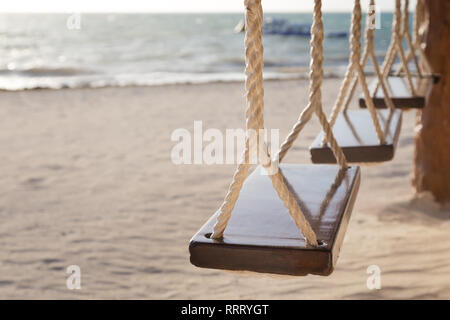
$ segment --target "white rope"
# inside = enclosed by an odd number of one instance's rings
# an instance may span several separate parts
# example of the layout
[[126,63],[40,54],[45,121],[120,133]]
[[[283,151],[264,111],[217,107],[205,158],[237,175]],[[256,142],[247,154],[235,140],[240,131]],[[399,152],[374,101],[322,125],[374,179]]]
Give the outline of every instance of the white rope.
[[[413,53],[414,51],[414,46],[412,42],[410,31],[410,25],[409,21],[410,16],[409,11],[409,0],[405,0],[404,3],[403,17],[402,32],[402,38],[406,38],[407,43],[408,47],[408,50]],[[422,73],[416,54],[411,54],[415,66],[418,73],[419,77],[423,77]],[[409,62],[407,59],[407,63]]]
[[[258,0],[253,1],[245,0],[245,26],[245,47],[246,67],[245,71],[246,77],[245,85],[246,91],[246,128],[248,134],[250,129],[257,129],[253,132],[259,132],[258,115],[260,111],[260,96],[263,92],[257,77],[262,77],[262,58],[258,58],[263,53],[258,51],[258,38],[262,36],[260,31],[261,25],[261,17],[258,8],[261,4]],[[235,172],[227,193],[223,202],[218,211],[217,221],[214,226],[211,238],[215,239],[219,239],[223,237],[223,233],[230,218],[241,189],[250,169],[250,153],[254,151],[254,143],[250,147],[250,138],[247,133],[245,144],[245,148],[243,157]]]
[[[411,73],[408,67],[408,64],[404,50],[402,42],[402,24],[405,25],[405,18],[402,14],[401,5],[401,0],[396,0],[395,4],[395,8],[393,22],[393,33],[390,45],[382,68],[383,70],[383,77],[386,78],[388,77],[391,70],[397,54],[400,56],[402,67],[406,74],[406,78],[408,83],[409,89],[412,95],[415,96],[415,88],[412,79]],[[378,87],[377,85],[374,92],[378,91]]]
[[[342,85],[335,105],[332,110],[329,120],[330,125],[333,126],[342,107],[347,96],[349,89],[352,89],[353,93],[355,88],[350,88],[354,72],[356,72],[358,81],[362,88],[366,104],[372,119],[373,124],[380,144],[385,144],[385,136],[381,128],[377,112],[374,105],[373,100],[368,87],[366,78],[363,69],[363,63],[368,59],[364,57],[363,61],[361,61],[361,27],[362,13],[360,0],[355,0],[352,16],[350,42],[351,49],[350,54],[350,61],[346,76]],[[323,143],[326,143],[325,138]]]
[[[246,34],[245,38],[246,78],[245,84],[246,90],[246,102],[247,106],[246,113],[246,120],[247,133],[251,129],[256,131],[259,145],[258,159],[262,166],[267,169],[272,167],[272,162],[267,147],[264,142],[259,136],[260,129],[264,129],[264,119],[263,115],[264,105],[263,99],[264,95],[262,71],[263,67],[262,24],[262,11],[261,0],[244,0],[246,12]],[[223,203],[219,209],[216,223],[214,226],[211,238],[216,239],[222,238],[227,225],[243,184],[247,176],[250,166],[249,161],[249,154],[255,147],[250,145],[249,138],[247,134],[244,156],[235,173],[233,179]],[[275,174],[269,175],[273,185],[278,195],[288,209],[289,213],[300,230],[308,243],[314,246],[318,245],[316,236],[301,210],[295,198],[291,193],[288,188],[280,169]]]
[[282,160],[303,128],[311,118],[313,113],[317,115],[321,125],[325,133],[325,139],[330,143],[330,147],[335,157],[337,162],[343,168],[347,167],[346,159],[341,149],[334,138],[330,124],[329,124],[323,111],[321,90],[323,79],[323,48],[324,30],[322,18],[321,1],[315,0],[313,24],[311,28],[310,53],[311,57],[309,79],[310,79],[309,98],[309,102],[286,139],[280,147],[279,157],[280,161]]
[[[382,74],[376,57],[374,40],[375,38],[375,32],[372,23],[376,13],[375,4],[375,0],[370,0],[368,13],[367,14],[365,30],[365,42],[363,57],[361,63],[362,69],[366,66],[369,56],[372,62],[378,82],[382,89],[384,94],[384,100],[388,108],[393,113],[395,106],[390,96],[387,83]],[[350,92],[347,96],[346,101],[344,105],[344,110],[347,110],[351,100],[352,100],[356,87],[358,80],[357,76],[353,80],[351,87]]]
[[[427,16],[426,7],[424,0],[417,0],[416,8],[415,10],[413,22],[413,32],[412,45],[409,49],[406,55],[408,63],[412,58],[416,57],[416,53],[417,51],[421,60],[421,64],[419,64],[419,75],[426,76],[432,75],[432,71],[431,66],[422,44],[423,39],[424,35],[428,32],[429,24],[429,17]],[[402,66],[398,71],[400,74],[403,70]]]
[[[402,16],[402,20],[401,39],[406,39],[407,46],[408,50],[405,55],[408,64],[412,59],[417,71],[419,77],[423,77],[422,70],[419,64],[417,57],[415,53],[415,49],[410,33],[410,27],[409,20],[410,16],[409,11],[409,0],[405,0],[404,3]],[[403,64],[398,69],[395,74],[396,76],[401,75],[404,70]]]

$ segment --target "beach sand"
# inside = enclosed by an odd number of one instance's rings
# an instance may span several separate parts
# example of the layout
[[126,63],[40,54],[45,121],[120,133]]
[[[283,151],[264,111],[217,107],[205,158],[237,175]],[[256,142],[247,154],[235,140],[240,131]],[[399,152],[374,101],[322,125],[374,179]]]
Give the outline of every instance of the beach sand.
[[[172,131],[178,127],[193,131],[193,120],[202,120],[204,128],[244,128],[244,92],[242,83],[215,83],[217,84],[92,89],[42,90],[0,93],[0,152],[1,156],[0,191],[0,298],[46,298],[225,299],[290,299],[381,298],[385,299],[450,298],[450,243],[447,238],[450,227],[450,210],[439,208],[427,194],[415,199],[410,182],[413,157],[414,112],[406,112],[397,154],[392,162],[362,168],[362,183],[336,270],[330,277],[275,277],[264,275],[248,275],[196,268],[189,263],[188,245],[190,238],[220,205],[236,165],[173,165],[169,154],[175,143],[170,140]],[[286,135],[307,102],[308,81],[269,81],[265,82],[266,128],[280,128],[281,138]],[[309,163],[308,147],[320,129],[315,119],[307,127],[285,160],[291,163]],[[329,111],[340,85],[340,79],[329,79],[324,82],[323,94],[325,109]],[[66,267],[77,264],[81,269],[81,290],[66,289]],[[368,290],[366,268],[376,264],[381,270],[381,290]]]

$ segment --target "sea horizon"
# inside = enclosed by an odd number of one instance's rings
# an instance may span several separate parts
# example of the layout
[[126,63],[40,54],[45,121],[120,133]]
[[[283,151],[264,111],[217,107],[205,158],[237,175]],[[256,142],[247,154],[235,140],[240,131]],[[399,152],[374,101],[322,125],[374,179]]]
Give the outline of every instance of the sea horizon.
[[[172,84],[244,81],[244,46],[242,33],[235,33],[234,28],[244,18],[241,13],[97,13],[68,14],[60,13],[7,13],[0,15],[0,89],[5,90],[78,88],[116,86],[146,86]],[[309,37],[278,35],[264,35],[265,79],[299,79],[308,77],[309,67]],[[338,77],[343,75],[348,62],[348,37],[326,38],[324,42],[325,66],[325,77]],[[380,29],[376,33],[377,58],[381,61],[390,39],[392,18],[392,13],[382,12]],[[350,13],[324,13],[325,32],[348,32],[350,21]],[[311,13],[276,13],[266,12],[265,18],[283,19],[291,23],[306,24],[311,23]]]

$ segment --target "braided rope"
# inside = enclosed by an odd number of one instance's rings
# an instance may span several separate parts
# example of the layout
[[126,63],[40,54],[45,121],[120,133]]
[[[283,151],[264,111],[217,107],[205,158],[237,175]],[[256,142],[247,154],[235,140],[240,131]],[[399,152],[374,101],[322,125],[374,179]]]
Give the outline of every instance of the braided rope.
[[[350,65],[347,73],[351,78],[345,78],[340,90],[337,101],[332,110],[329,120],[331,126],[333,126],[345,100],[350,101],[355,90],[352,86],[353,74],[356,70],[356,76],[362,88],[367,107],[371,116],[380,145],[385,143],[385,135],[384,135],[380,125],[377,112],[374,105],[373,100],[369,91],[366,78],[363,70],[363,66],[367,62],[366,53],[364,53],[363,59],[361,59],[361,29],[362,13],[360,0],[355,0],[352,15],[350,45]],[[365,51],[369,53],[370,45],[370,41],[366,41]],[[366,32],[366,36],[371,37],[370,33]],[[326,143],[325,139],[321,142],[324,144]],[[349,95],[348,93],[349,89],[351,89]]]
[[[406,60],[408,64],[412,59],[418,73],[419,77],[423,77],[423,73],[421,68],[417,57],[415,53],[415,46],[413,43],[410,33],[410,27],[409,20],[410,16],[409,11],[409,0],[405,0],[404,5],[402,18],[402,22],[401,39],[406,39],[408,50],[406,54]],[[400,75],[404,69],[403,65],[397,70],[396,75]]]
[[[395,9],[393,21],[393,35],[391,41],[385,60],[383,64],[383,77],[387,78],[391,70],[397,54],[400,56],[401,61],[403,70],[405,71],[409,89],[412,95],[415,96],[415,88],[412,79],[411,73],[408,67],[408,61],[407,61],[402,42],[403,37],[402,32],[402,25],[409,25],[409,21],[405,20],[405,15],[402,15],[401,0],[396,0],[395,4]],[[378,84],[374,91],[378,90]]]
[[[409,21],[410,16],[409,9],[409,0],[405,0],[404,5],[403,21],[403,25],[402,36],[406,38],[409,52],[415,53],[414,52],[414,47],[411,36],[410,31],[410,25]],[[419,77],[423,77],[422,73],[416,54],[411,54],[415,66],[418,73]]]
[[248,175],[250,165],[248,161],[244,161],[246,160],[249,153],[248,144],[245,150],[243,159],[233,176],[232,182],[231,182],[224,200],[222,204],[218,210],[219,214],[218,214],[216,222],[213,228],[213,232],[211,238],[215,239],[219,239],[223,237],[223,233],[226,227],[231,216],[231,213],[239,196],[240,191],[245,180]]
[[[246,26],[245,47],[246,67],[245,71],[246,77],[245,85],[246,91],[246,123],[247,133],[251,129],[257,131],[258,145],[258,160],[266,170],[272,167],[272,162],[266,145],[259,135],[260,129],[264,129],[264,119],[263,112],[264,108],[263,71],[262,18],[263,14],[262,11],[261,0],[244,0],[246,11]],[[221,239],[227,225],[243,184],[248,174],[250,166],[248,159],[250,152],[256,149],[254,145],[250,146],[249,136],[247,135],[243,160],[239,165],[236,171],[224,201],[218,211],[217,220],[213,228],[212,239]],[[280,170],[273,174],[269,175],[274,188],[308,243],[314,246],[318,245],[316,236],[301,210],[295,198],[287,187],[285,179]]]
[[[383,76],[385,78],[389,75],[390,67],[391,63],[392,65],[391,59],[395,59],[395,42],[393,38],[392,38],[385,55],[385,58],[383,62],[381,67]],[[395,17],[393,20],[393,24],[396,22]],[[378,88],[379,87],[375,87],[375,93]],[[394,30],[394,27],[391,28]]]
[[[407,52],[406,53],[406,58],[408,62],[409,63],[412,58],[414,54],[414,50],[416,49],[416,41],[420,38],[419,34],[419,30],[420,22],[422,19],[422,11],[421,13],[422,7],[422,2],[423,1],[419,0],[416,3],[416,8],[414,13],[413,22],[413,31],[412,40],[413,48],[409,47]],[[403,70],[403,69],[402,65],[396,73],[396,75],[400,75]]]
[[[377,58],[376,58],[374,41],[375,37],[375,30],[369,26],[370,15],[368,13],[368,22],[366,30],[367,36],[366,40],[368,43],[368,50],[378,81],[378,85],[381,85],[382,90],[384,94],[384,100],[387,106],[391,113],[395,111],[395,106],[390,96],[390,93],[388,89],[387,79],[384,79]],[[371,0],[370,3],[373,9],[373,14],[375,14],[375,0]]]
[[321,4],[321,0],[315,0],[313,23],[311,27],[310,53],[311,57],[309,79],[310,79],[309,96],[309,101],[307,106],[302,113],[284,142],[281,145],[278,157],[281,161],[289,150],[301,131],[314,113],[318,116],[321,125],[325,133],[325,138],[330,144],[331,149],[338,163],[343,167],[347,167],[345,156],[333,136],[331,127],[323,113],[322,102],[321,88],[323,80],[323,63],[324,59],[323,52],[323,48],[324,30],[322,18]]
[[354,13],[353,31],[353,35],[352,39],[354,43],[353,45],[356,51],[353,57],[353,63],[357,71],[360,85],[361,85],[363,92],[367,108],[369,110],[375,129],[380,144],[385,144],[385,137],[381,128],[377,112],[374,105],[373,100],[369,91],[363,67],[360,62],[361,52],[361,30],[362,12],[361,7],[360,0],[355,0]]
[[[366,66],[369,56],[375,71],[375,74],[378,80],[378,84],[381,85],[384,95],[384,100],[388,108],[393,112],[395,106],[390,96],[386,82],[386,79],[384,79],[377,60],[375,52],[375,44],[374,46],[375,32],[371,26],[372,20],[376,13],[375,8],[375,0],[370,0],[369,6],[369,10],[367,14],[365,32],[365,43],[363,56],[361,64],[363,68]],[[347,97],[346,101],[344,105],[344,110],[347,110],[355,91],[358,79],[356,76],[353,80],[350,92]],[[375,96],[374,92],[371,96]]]
[[[245,10],[245,23],[246,27],[245,38],[245,58],[246,66],[245,71],[246,77],[245,81],[246,95],[246,128],[248,133],[250,129],[255,129],[258,133],[262,114],[261,109],[261,100],[260,96],[263,92],[259,77],[262,77],[262,52],[258,51],[258,41],[261,42],[262,32],[262,18],[258,9],[261,5],[261,0],[244,0]],[[254,151],[254,144],[250,145],[250,136],[247,134],[245,145],[244,155],[234,175],[224,200],[218,211],[217,220],[213,228],[212,239],[219,239],[223,237],[223,233],[227,225],[243,184],[248,174],[250,167],[249,157],[250,151]]]
[[[311,226],[305,217],[295,197],[291,192],[288,186],[288,184],[280,168],[275,174],[269,175],[272,185],[285,206],[288,210],[291,217],[294,221],[296,225],[300,230],[308,243],[314,246],[318,245],[317,237]],[[271,160],[267,153],[263,152],[263,157],[266,159],[262,159],[263,167],[266,169],[271,166]]]
[[391,97],[390,98],[390,93],[388,89],[387,83],[387,79],[383,78],[383,76],[379,66],[378,63],[377,59],[373,50],[370,54],[373,66],[375,70],[375,73],[377,77],[378,81],[378,83],[381,87],[384,94],[384,100],[387,106],[391,113],[393,113],[395,109],[395,106]]
[[[365,39],[364,43],[364,47],[362,56],[361,65],[364,67],[367,63],[369,56],[369,52],[373,46],[373,42],[370,41],[371,37],[373,38],[373,31],[368,27],[371,22],[371,15],[370,8],[375,6],[374,0],[371,0],[368,15],[367,13],[366,24],[364,39]],[[347,110],[354,94],[358,81],[358,77],[354,75],[350,86],[350,90],[345,99],[343,106],[343,110]],[[372,14],[376,14],[374,10]]]
[[[404,50],[402,42],[403,37],[402,36],[402,31],[401,27],[409,24],[409,20],[406,18],[409,17],[408,8],[405,10],[408,14],[403,14],[402,16],[401,9],[401,0],[396,0],[396,15],[398,15],[401,20],[403,17],[403,23],[397,25],[395,32],[396,43],[397,47],[397,52],[400,56],[404,71],[405,71],[410,91],[413,96],[415,96],[415,88],[412,79],[411,73],[408,67],[408,64]],[[405,3],[410,2],[407,0],[405,0]],[[393,59],[392,62],[393,64]]]
[[386,53],[385,59],[383,62],[382,67],[383,77],[387,77],[392,67],[393,62],[395,58],[396,52],[396,45],[398,37],[400,32],[401,16],[401,11],[400,7],[401,5],[400,0],[396,0],[396,4],[393,17],[392,24],[392,35],[390,44]]
[[350,87],[352,78],[356,68],[356,65],[360,63],[361,49],[361,45],[360,41],[361,35],[361,12],[360,1],[355,0],[352,15],[351,25],[350,46],[349,68],[348,69],[345,77],[340,89],[337,100],[331,112],[329,120],[331,126],[334,126],[335,122],[340,111],[345,98]]
[[396,0],[396,8],[394,12],[392,23],[392,35],[390,43],[383,62],[382,67],[383,77],[387,77],[390,71],[396,51],[396,32],[398,29],[399,21],[399,17],[400,19],[398,8],[399,2],[400,1]]
[[321,6],[321,1],[316,0],[314,10],[314,23],[312,27],[311,50],[311,54],[310,89],[310,103],[315,105],[315,112],[323,129],[325,141],[328,142],[338,164],[343,168],[347,168],[347,164],[345,156],[334,137],[332,130],[332,126],[328,121],[323,111],[322,100],[322,91],[321,91],[323,79],[323,60],[324,62],[323,47],[324,31]]
[[[376,57],[375,50],[375,30],[371,26],[372,18],[376,13],[375,4],[375,0],[370,0],[370,6],[369,11],[367,15],[366,27],[365,36],[365,51],[371,59],[378,81],[379,85],[381,85],[384,95],[384,100],[391,113],[395,110],[395,106],[392,100],[385,80],[380,69],[378,61]],[[365,55],[362,66],[363,68],[367,62],[367,59]],[[348,101],[346,106],[348,106]]]
[[[318,245],[316,235],[309,224],[299,206],[295,198],[287,187],[286,182],[281,170],[277,170],[276,174],[269,174],[273,186],[279,197],[283,202],[293,220],[304,236],[308,243],[314,246]],[[263,14],[261,4],[259,0],[258,11],[258,21],[261,25],[257,26],[259,30],[256,45],[258,52],[259,63],[258,64],[258,76],[256,82],[261,91],[258,96],[259,100],[258,129],[263,129],[264,125],[263,111],[264,107],[263,96],[264,98],[262,69],[263,65],[262,25],[262,18]],[[264,142],[264,140],[259,137],[259,130],[258,131],[258,137],[260,162],[266,170],[272,167],[272,161],[269,154],[268,149]]]

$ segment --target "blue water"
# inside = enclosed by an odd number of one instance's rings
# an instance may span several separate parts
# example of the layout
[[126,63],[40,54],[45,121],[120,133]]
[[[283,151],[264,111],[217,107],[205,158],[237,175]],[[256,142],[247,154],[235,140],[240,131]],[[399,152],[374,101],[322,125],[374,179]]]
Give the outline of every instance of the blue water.
[[[87,87],[143,85],[154,85],[172,83],[190,83],[239,80],[243,79],[244,60],[243,35],[234,33],[234,26],[244,17],[240,14],[82,14],[76,24],[67,25],[69,14],[1,14],[0,19],[0,89],[14,90],[38,88]],[[307,73],[309,62],[309,38],[290,36],[268,35],[264,37],[265,78],[276,78],[304,77]],[[348,60],[348,38],[338,39],[327,38],[324,43],[326,75],[342,73]],[[381,29],[376,30],[376,41],[377,55],[381,60],[390,40],[392,13],[381,13]],[[325,32],[349,31],[350,13],[324,13]],[[312,14],[266,14],[266,17],[284,18],[297,23],[312,23]]]

